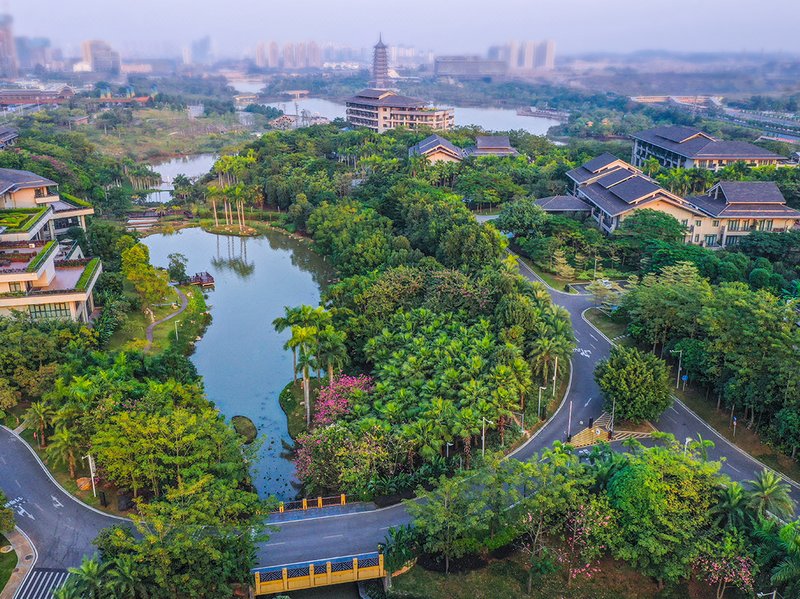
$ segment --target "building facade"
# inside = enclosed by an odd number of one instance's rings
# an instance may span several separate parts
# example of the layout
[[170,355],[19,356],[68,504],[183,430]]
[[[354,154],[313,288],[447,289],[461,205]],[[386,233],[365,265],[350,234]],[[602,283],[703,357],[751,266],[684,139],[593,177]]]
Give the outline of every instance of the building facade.
[[782,232],[800,226],[800,212],[789,207],[774,182],[722,182],[712,187],[706,195],[683,198],[667,191],[632,165],[610,154],[604,154],[568,172],[567,176],[573,183],[573,194],[591,207],[591,214],[602,231],[609,234],[616,230],[626,218],[639,209],[650,209],[669,214],[684,225],[686,233],[684,241],[691,244],[712,248],[736,245],[742,236],[757,230]]
[[450,130],[454,125],[454,111],[450,108],[439,108],[431,107],[423,100],[401,96],[390,90],[376,89],[365,89],[346,101],[346,119],[351,125],[369,128],[380,133],[400,127],[405,127],[413,130],[423,128],[438,130]]
[[16,78],[19,73],[19,67],[15,41],[13,33],[13,19],[9,14],[0,15],[0,77],[5,78]]
[[83,54],[83,62],[88,65],[90,72],[101,73],[116,74],[120,72],[121,62],[119,53],[113,50],[108,43],[98,40],[90,40],[83,42],[82,46]]
[[103,269],[99,259],[84,259],[79,244],[63,236],[71,226],[86,227],[85,217],[95,212],[90,205],[76,198],[59,195],[55,182],[26,171],[0,169],[0,315],[7,315],[15,311],[25,312],[34,318],[67,318],[87,323],[94,309],[93,288]]
[[786,162],[786,158],[750,143],[734,141],[721,141],[693,127],[679,126],[659,126],[633,135],[632,164],[641,169],[649,159],[655,159],[663,168],[700,168],[716,171],[733,163],[742,162],[750,166],[779,165]]

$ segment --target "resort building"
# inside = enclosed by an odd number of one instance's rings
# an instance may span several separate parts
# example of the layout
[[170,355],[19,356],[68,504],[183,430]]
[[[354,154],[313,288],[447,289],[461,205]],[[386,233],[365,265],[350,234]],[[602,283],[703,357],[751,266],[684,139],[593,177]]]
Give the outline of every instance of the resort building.
[[[670,214],[686,227],[685,242],[706,247],[719,247],[735,245],[743,235],[755,230],[772,231],[786,231],[800,224],[800,212],[786,206],[786,201],[774,182],[722,182],[716,185],[704,196],[682,198],[664,189],[637,168],[610,154],[606,153],[567,173],[573,184],[573,195],[590,207],[592,216],[604,232],[611,233],[618,228],[624,219],[638,209],[651,209]],[[568,205],[557,198],[540,199],[543,208],[549,212],[565,211],[556,208]],[[580,208],[580,204],[568,204]]]
[[476,145],[465,150],[465,153],[470,156],[486,156],[490,155],[499,156],[516,156],[520,154],[516,149],[512,147],[508,136],[477,136],[476,141]]
[[450,162],[459,162],[463,160],[464,156],[464,150],[456,146],[451,142],[440,136],[435,134],[426,138],[420,142],[410,147],[408,151],[409,157],[416,155],[425,156],[430,163],[434,163],[443,161]]
[[98,259],[85,259],[78,244],[62,236],[69,228],[75,225],[85,229],[85,217],[95,212],[90,205],[76,198],[59,195],[56,183],[27,171],[0,169],[0,315],[7,315],[15,311],[26,312],[35,318],[68,318],[87,323],[94,309],[92,291],[103,267]]
[[366,127],[380,133],[392,129],[403,127],[414,130],[424,128],[436,130],[448,130],[454,126],[454,111],[450,108],[445,109],[432,107],[422,100],[399,95],[393,91],[380,89],[365,89],[346,101],[346,118],[349,123],[356,126]]
[[786,162],[786,158],[755,145],[746,142],[732,141],[721,141],[693,127],[681,126],[659,126],[633,135],[632,165],[642,168],[649,159],[654,158],[665,168],[701,168],[715,171],[737,162],[743,162],[749,166],[779,165]]

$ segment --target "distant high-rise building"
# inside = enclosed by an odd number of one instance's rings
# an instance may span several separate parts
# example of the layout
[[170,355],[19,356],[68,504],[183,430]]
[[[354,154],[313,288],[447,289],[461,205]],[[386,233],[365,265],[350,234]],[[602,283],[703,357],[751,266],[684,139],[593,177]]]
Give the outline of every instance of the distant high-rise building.
[[319,46],[316,42],[313,41],[308,44],[307,49],[307,66],[310,68],[322,68],[322,57],[321,50]]
[[293,69],[298,67],[297,62],[297,54],[296,47],[294,43],[286,43],[283,47],[283,67],[287,69]]
[[90,40],[83,42],[82,46],[83,52],[83,61],[87,64],[90,71],[97,73],[116,74],[120,72],[121,61],[119,53],[113,50],[106,42],[99,40]]
[[534,68],[538,70],[553,70],[555,65],[555,42],[551,40],[547,40],[537,44],[535,57]]
[[18,73],[18,65],[15,42],[12,29],[13,21],[12,16],[7,15],[0,15],[0,77],[11,78],[17,77]]
[[267,56],[268,58],[268,68],[278,68],[280,65],[280,49],[278,43],[274,42],[270,42]]
[[189,60],[190,64],[207,65],[211,64],[213,58],[212,51],[212,42],[210,36],[204,36],[204,37],[194,41],[191,43]]
[[490,60],[501,60],[506,62],[510,73],[515,74],[532,73],[538,71],[545,71],[554,69],[555,53],[555,43],[551,40],[544,41],[513,41],[503,46],[491,46],[487,55]]
[[388,56],[387,47],[382,41],[382,36],[379,36],[379,42],[374,46],[373,57],[373,77],[372,84],[374,88],[383,89],[387,87],[389,82],[388,65]]
[[50,70],[53,62],[50,40],[45,38],[16,37],[16,51],[19,69],[23,71],[32,71],[38,68]]

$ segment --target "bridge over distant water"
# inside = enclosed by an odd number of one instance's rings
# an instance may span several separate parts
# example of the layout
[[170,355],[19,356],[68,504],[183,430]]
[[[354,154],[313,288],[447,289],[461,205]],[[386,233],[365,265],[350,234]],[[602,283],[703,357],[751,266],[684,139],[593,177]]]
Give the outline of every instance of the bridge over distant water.
[[379,552],[372,552],[313,561],[287,564],[258,568],[251,571],[254,575],[254,590],[256,595],[271,594],[381,578],[385,575],[383,554]]

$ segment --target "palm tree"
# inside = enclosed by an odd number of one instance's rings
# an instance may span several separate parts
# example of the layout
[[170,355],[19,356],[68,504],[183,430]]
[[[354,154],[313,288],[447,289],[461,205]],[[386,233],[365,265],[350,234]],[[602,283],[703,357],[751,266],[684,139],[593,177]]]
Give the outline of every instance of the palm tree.
[[75,480],[76,474],[76,453],[80,451],[81,445],[79,437],[68,428],[64,426],[59,426],[51,439],[51,444],[48,450],[48,455],[53,458],[56,463],[64,464],[68,465],[70,477]]
[[108,586],[112,593],[115,599],[146,599],[148,595],[147,585],[140,578],[135,563],[129,556],[121,555],[115,559],[110,565],[107,575],[108,581]]
[[549,374],[550,362],[554,359],[558,352],[554,340],[547,337],[540,337],[534,341],[531,353],[531,364],[534,371],[540,374],[545,385],[547,385],[549,378]]
[[761,545],[759,561],[770,575],[770,583],[780,588],[785,597],[797,597],[800,593],[800,529],[797,521],[782,526],[774,520],[760,519],[756,524],[754,535]]
[[734,481],[726,486],[721,487],[717,490],[716,497],[717,502],[712,508],[712,516],[716,525],[731,529],[734,528],[743,532],[745,528],[749,523],[752,517],[752,513],[748,503],[748,495],[743,486],[739,483]]
[[106,599],[108,595],[105,586],[105,579],[108,566],[92,558],[84,557],[80,567],[69,569],[71,583],[79,592],[79,596],[83,599]]
[[52,595],[53,599],[83,599],[84,596],[82,592],[76,585],[73,579],[68,579],[64,586],[54,591]]
[[292,338],[300,351],[300,358],[298,366],[302,371],[304,399],[306,407],[306,415],[307,427],[310,427],[311,421],[310,380],[309,369],[314,366],[313,355],[311,350],[316,344],[317,332],[317,328],[312,326],[302,326],[296,325],[292,327]]
[[44,449],[47,445],[46,438],[46,429],[51,423],[54,413],[49,404],[43,401],[32,403],[26,414],[26,421],[29,425],[33,425],[38,429],[39,435],[39,447]]
[[770,514],[783,519],[790,517],[794,509],[794,502],[791,497],[789,486],[773,471],[764,469],[755,480],[748,481],[751,487],[748,493],[750,506],[759,517],[766,517]]
[[327,366],[329,387],[333,385],[334,369],[341,369],[348,360],[346,341],[346,333],[343,331],[336,331],[333,326],[328,325],[319,331],[318,347],[317,350],[319,363]]
[[[301,307],[294,307],[284,306],[284,316],[274,319],[272,324],[276,331],[280,333],[293,326],[300,323]],[[297,369],[297,346],[288,342],[284,345],[284,349],[291,349],[293,353],[293,382],[296,383],[297,379],[296,375]]]

